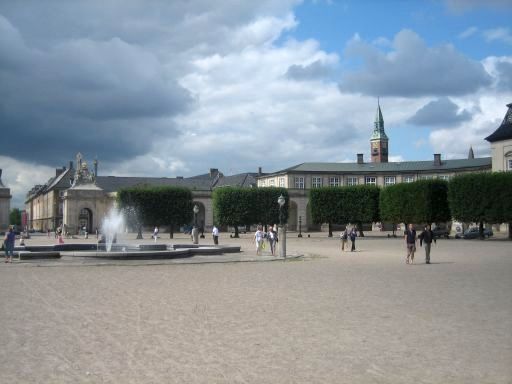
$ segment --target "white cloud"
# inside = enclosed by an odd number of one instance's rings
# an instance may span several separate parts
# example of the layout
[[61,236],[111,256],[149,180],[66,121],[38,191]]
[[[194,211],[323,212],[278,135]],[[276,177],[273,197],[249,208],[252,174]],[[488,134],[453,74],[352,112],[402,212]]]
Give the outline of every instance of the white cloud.
[[465,39],[473,35],[478,32],[478,28],[474,26],[468,28],[459,34],[458,37],[461,39]]
[[501,27],[502,28],[497,28],[484,31],[484,37],[485,37],[487,41],[501,41],[512,45],[512,34],[509,28],[505,28]]

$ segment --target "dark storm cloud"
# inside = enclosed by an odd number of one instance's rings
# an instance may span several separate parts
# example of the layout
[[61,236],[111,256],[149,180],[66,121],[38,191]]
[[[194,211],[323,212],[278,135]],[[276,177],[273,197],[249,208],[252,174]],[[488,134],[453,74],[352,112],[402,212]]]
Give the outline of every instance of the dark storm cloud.
[[285,75],[288,78],[301,81],[302,80],[316,80],[325,78],[332,74],[332,69],[325,63],[319,60],[317,60],[312,63],[308,65],[293,65],[289,67]]
[[446,128],[465,121],[471,120],[471,114],[466,110],[460,111],[457,105],[448,98],[442,98],[428,103],[417,111],[407,122],[419,126],[425,126],[429,127],[434,126],[442,126]]
[[354,58],[363,62],[362,69],[347,72],[343,77],[340,86],[341,92],[360,93],[373,96],[387,96],[410,97],[434,95],[438,96],[463,95],[471,93],[491,84],[491,78],[480,63],[472,60],[458,52],[450,45],[445,45],[434,47],[428,47],[422,39],[415,33],[409,30],[403,30],[396,35],[393,44],[393,51],[385,52],[356,38],[349,43],[346,49],[346,55],[350,58]]
[[50,165],[59,159],[60,150],[70,149],[87,153],[93,152],[102,158],[120,159],[148,152],[156,135],[177,134],[169,121],[165,128],[161,120],[185,111],[193,102],[187,91],[178,85],[174,79],[169,77],[164,67],[155,55],[140,47],[128,44],[117,38],[99,42],[85,39],[62,42],[45,50],[28,46],[17,29],[6,19],[0,16],[0,113],[0,125],[10,139],[11,144],[3,148],[4,155]]

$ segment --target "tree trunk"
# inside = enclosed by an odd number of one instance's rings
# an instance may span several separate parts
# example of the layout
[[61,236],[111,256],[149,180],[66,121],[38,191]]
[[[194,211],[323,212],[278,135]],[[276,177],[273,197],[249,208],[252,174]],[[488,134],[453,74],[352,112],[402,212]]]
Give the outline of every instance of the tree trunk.
[[397,227],[396,223],[392,223],[392,236],[395,237],[396,237],[396,232],[395,234],[396,230],[396,225]]
[[238,225],[236,225],[234,226],[235,232],[233,237],[235,238],[239,238]]
[[173,239],[174,229],[174,227],[172,223],[170,225],[170,239]]
[[508,225],[508,238],[512,240],[512,222],[509,222]]
[[142,232],[142,226],[139,225],[138,228],[137,238],[135,239],[143,239]]
[[332,228],[332,227],[331,223],[328,223],[328,237],[333,237]]
[[479,235],[480,239],[484,239],[483,226],[483,222],[480,222],[479,225]]
[[363,228],[363,226],[361,222],[358,222],[357,224],[359,231],[359,235],[360,237],[364,237]]

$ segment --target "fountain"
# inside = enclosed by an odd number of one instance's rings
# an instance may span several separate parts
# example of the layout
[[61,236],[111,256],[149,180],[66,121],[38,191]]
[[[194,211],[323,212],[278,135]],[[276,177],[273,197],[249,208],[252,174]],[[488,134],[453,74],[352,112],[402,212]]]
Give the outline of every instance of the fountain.
[[110,252],[117,233],[119,233],[123,230],[124,226],[124,218],[121,212],[114,208],[110,210],[106,217],[103,219],[101,227],[101,232],[105,237],[106,252]]

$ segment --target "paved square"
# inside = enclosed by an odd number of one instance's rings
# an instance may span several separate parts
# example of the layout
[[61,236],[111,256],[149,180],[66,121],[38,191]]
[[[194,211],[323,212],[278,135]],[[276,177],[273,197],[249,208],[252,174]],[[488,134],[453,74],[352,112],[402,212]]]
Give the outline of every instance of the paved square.
[[[305,253],[304,260],[253,263],[90,266],[36,262],[0,266],[0,320],[3,328],[0,334],[0,382],[27,383],[401,383],[512,383],[512,242],[500,240],[440,240],[432,248],[432,265],[425,265],[423,250],[419,249],[415,265],[406,265],[403,240],[371,237],[357,240],[358,252],[339,252],[339,240],[325,238],[325,233],[299,239],[294,234],[288,238],[288,251]],[[251,234],[235,240],[221,234],[220,243],[241,244],[248,255],[253,251]],[[173,242],[189,241],[183,237]]]

